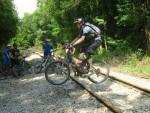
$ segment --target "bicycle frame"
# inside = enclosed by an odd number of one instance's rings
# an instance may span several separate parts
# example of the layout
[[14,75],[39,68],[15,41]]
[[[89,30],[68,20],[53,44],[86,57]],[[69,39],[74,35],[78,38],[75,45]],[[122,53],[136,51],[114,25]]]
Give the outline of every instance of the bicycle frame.
[[[80,64],[78,65],[82,64],[82,60],[77,59],[79,58],[74,57],[75,48],[65,48],[65,52],[66,54],[64,60],[63,58],[63,62],[67,64],[68,65],[70,66],[68,67],[72,66],[70,67],[74,70],[72,71],[82,74],[86,74],[78,70],[78,66],[76,65]],[[84,63],[87,63],[90,68],[89,64],[90,65],[87,61]],[[84,69],[81,70],[83,70],[84,72]],[[87,73],[87,72],[86,71],[86,73]],[[85,71],[86,69],[87,70],[86,68]]]
[[52,55],[49,54],[46,58],[45,60],[44,58],[41,65],[43,66],[41,67],[45,69],[50,59],[51,62],[54,62],[55,61]]

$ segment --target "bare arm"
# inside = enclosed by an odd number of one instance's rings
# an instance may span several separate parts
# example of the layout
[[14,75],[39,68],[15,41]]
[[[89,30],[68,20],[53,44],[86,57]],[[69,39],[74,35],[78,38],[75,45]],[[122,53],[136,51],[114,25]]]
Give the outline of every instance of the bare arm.
[[85,40],[85,36],[80,36],[82,37],[78,38],[78,40],[77,40],[73,43],[72,44],[73,46],[77,45],[81,43]]
[[80,37],[76,37],[70,44],[74,44],[79,38]]

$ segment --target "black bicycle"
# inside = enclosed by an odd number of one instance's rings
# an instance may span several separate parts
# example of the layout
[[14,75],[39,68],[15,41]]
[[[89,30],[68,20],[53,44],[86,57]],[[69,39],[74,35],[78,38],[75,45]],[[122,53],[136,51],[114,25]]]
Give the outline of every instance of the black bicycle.
[[43,56],[40,55],[40,57],[42,57],[42,61],[36,61],[34,65],[34,73],[37,74],[41,72],[43,69],[44,71],[46,67],[50,62],[54,62],[55,61],[52,55],[49,54],[45,59]]
[[71,47],[65,47],[64,49],[66,54],[63,60],[59,61],[56,61],[51,63],[46,67],[45,72],[45,77],[48,82],[54,85],[60,85],[64,83],[68,80],[70,75],[71,75],[71,70],[73,70],[75,76],[79,76],[78,75],[85,78],[85,77],[89,79],[92,82],[98,84],[103,82],[108,79],[109,73],[109,65],[105,62],[102,60],[101,60],[97,63],[93,65],[90,64],[86,61],[82,62],[81,60],[82,63],[77,64],[74,62],[74,58],[73,55],[75,51],[75,48]]
[[16,62],[12,68],[13,74],[13,75],[17,77],[18,76],[22,76],[31,72],[29,70],[31,67],[30,63],[25,60],[26,57],[22,57],[24,58],[19,59],[17,64]]

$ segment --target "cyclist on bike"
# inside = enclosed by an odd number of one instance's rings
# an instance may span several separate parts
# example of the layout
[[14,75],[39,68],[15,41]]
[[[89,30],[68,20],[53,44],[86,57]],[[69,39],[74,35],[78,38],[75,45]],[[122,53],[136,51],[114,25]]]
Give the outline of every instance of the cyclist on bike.
[[47,39],[45,39],[43,46],[44,58],[46,59],[48,55],[51,55],[52,53],[53,48],[48,42],[50,41]]
[[93,25],[94,24],[87,23],[81,18],[79,18],[74,21],[74,22],[79,30],[80,30],[80,33],[78,37],[74,39],[71,43],[71,46],[75,46],[81,43],[82,43],[81,49],[80,51],[82,54],[83,52],[85,56],[84,61],[89,61],[87,62],[91,64],[90,61],[91,55],[93,55],[97,48],[101,45],[101,41],[100,30],[97,26]]

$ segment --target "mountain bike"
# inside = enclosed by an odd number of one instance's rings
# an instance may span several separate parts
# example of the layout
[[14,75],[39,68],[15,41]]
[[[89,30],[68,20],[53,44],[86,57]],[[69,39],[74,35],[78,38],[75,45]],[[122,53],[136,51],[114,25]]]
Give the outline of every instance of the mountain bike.
[[64,48],[65,52],[65,58],[60,61],[56,61],[51,63],[46,67],[45,72],[45,77],[48,82],[54,85],[59,85],[63,84],[68,80],[71,75],[71,71],[73,71],[75,76],[79,76],[82,77],[87,78],[92,82],[96,84],[98,84],[103,82],[108,79],[109,73],[109,66],[105,61],[101,60],[94,65],[95,64],[92,64],[88,63],[88,61],[76,60],[81,62],[78,64],[76,64],[74,59],[76,58],[74,56],[75,48],[71,47],[66,47]]
[[43,70],[45,70],[46,67],[49,63],[54,61],[53,56],[49,54],[45,59],[44,57],[40,55],[42,57],[42,61],[36,61],[34,65],[34,73],[38,74],[39,73]]
[[29,64],[30,63],[25,60],[26,57],[22,57],[21,59],[18,59],[18,62],[14,64],[14,66],[12,68],[13,75],[17,77],[20,76],[22,76],[31,72],[29,70],[31,67],[31,65]]

